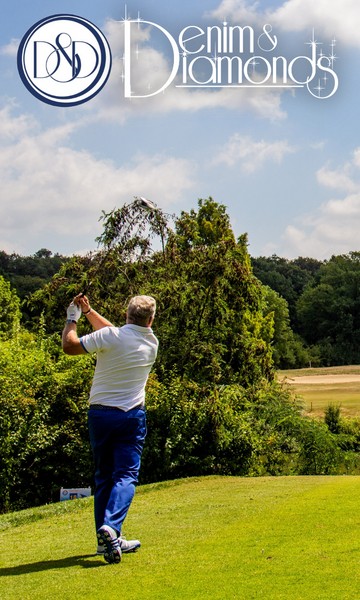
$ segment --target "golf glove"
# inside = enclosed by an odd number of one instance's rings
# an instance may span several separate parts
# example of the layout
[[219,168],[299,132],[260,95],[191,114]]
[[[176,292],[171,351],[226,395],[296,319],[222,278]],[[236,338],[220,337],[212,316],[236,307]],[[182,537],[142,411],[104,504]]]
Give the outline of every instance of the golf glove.
[[67,309],[67,320],[69,321],[73,321],[77,322],[81,316],[82,313],[81,308],[74,303],[72,302]]

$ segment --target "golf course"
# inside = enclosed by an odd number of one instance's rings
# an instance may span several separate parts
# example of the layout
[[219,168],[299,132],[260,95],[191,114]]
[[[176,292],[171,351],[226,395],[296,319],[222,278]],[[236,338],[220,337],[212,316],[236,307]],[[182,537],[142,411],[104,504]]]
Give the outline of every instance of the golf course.
[[309,415],[318,416],[323,416],[326,407],[330,404],[340,405],[342,416],[356,417],[360,415],[360,366],[352,365],[353,366],[333,367],[300,369],[296,370],[282,371],[278,374],[280,381],[284,381],[292,387],[298,396],[302,398],[304,402],[304,408]]
[[[2,551],[0,561],[0,597],[9,600],[45,600],[64,597],[115,600],[253,600],[356,600],[360,599],[359,476],[318,476],[256,477],[210,476],[189,478],[139,486],[123,532],[127,539],[141,539],[141,550],[132,554],[124,554],[120,565],[110,565],[95,554],[96,542],[93,521],[93,498],[60,502],[26,510],[0,515],[0,540]],[[306,412],[320,418],[329,403],[340,404],[345,416],[360,416],[360,366],[279,372],[279,379],[292,387],[303,399]]]
[[1,538],[0,597],[9,600],[44,600],[67,597],[92,599],[157,600],[181,599],[198,600],[262,599],[267,600],[357,600],[360,596],[360,572],[359,511],[360,477],[268,477],[250,478],[213,476],[202,478],[192,478],[139,487],[126,523],[127,538],[140,537],[142,546],[137,553],[123,555],[120,565],[109,565],[95,553],[96,545],[92,518],[93,498],[63,502],[0,517]]

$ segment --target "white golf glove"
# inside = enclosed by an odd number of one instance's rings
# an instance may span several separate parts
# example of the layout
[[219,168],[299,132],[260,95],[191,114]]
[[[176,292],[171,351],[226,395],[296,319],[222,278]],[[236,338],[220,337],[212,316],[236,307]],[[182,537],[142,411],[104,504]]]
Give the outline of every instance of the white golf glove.
[[82,312],[80,307],[79,306],[72,302],[67,309],[67,320],[69,321],[73,321],[77,322],[81,316]]

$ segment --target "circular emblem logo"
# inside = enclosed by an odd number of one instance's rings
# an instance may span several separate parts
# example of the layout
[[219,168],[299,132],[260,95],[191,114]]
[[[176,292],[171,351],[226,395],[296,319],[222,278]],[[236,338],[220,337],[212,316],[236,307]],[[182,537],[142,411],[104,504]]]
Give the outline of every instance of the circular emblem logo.
[[17,61],[19,74],[25,86],[38,100],[57,106],[73,106],[86,102],[98,94],[105,84],[110,74],[112,61],[110,48],[104,35],[95,25],[81,17],[70,15],[53,15],[38,22],[29,29],[22,39],[18,51]]

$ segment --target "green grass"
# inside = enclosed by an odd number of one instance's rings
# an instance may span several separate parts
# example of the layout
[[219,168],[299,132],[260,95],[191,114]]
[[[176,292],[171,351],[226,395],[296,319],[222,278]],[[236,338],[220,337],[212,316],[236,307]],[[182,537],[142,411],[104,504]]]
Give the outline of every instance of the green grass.
[[341,406],[341,416],[356,417],[360,416],[360,382],[335,382],[330,380],[326,382],[307,384],[301,382],[301,377],[308,376],[326,375],[330,376],[335,375],[360,375],[360,366],[354,365],[349,366],[299,369],[278,371],[279,380],[299,378],[290,385],[299,397],[303,399],[306,412],[315,417],[323,416],[326,408],[330,404],[336,404]]
[[[358,499],[360,492],[360,477],[301,477],[259,478],[214,477],[184,480],[139,487],[126,524],[127,537],[140,536],[143,547],[134,555],[124,555],[120,565],[107,565],[101,557],[94,556],[95,542],[92,518],[92,498],[37,509],[23,514],[0,517],[3,528],[0,537],[2,550],[0,562],[0,597],[9,600],[46,600],[66,597],[108,600],[253,600],[304,600],[358,600],[360,587],[360,556]],[[65,504],[74,506],[70,509],[65,509]]]
[[314,375],[330,375],[351,374],[355,374],[360,375],[360,365],[347,365],[345,366],[325,367],[307,368],[286,370],[282,370],[278,371],[280,378],[287,377],[294,377]]
[[342,416],[347,416],[351,417],[360,416],[360,395],[359,384],[337,384],[328,385],[324,384],[320,385],[315,384],[310,386],[300,385],[296,385],[296,391],[303,399],[305,403],[305,408],[308,413],[317,416],[322,416],[329,404],[336,404],[340,405]]

